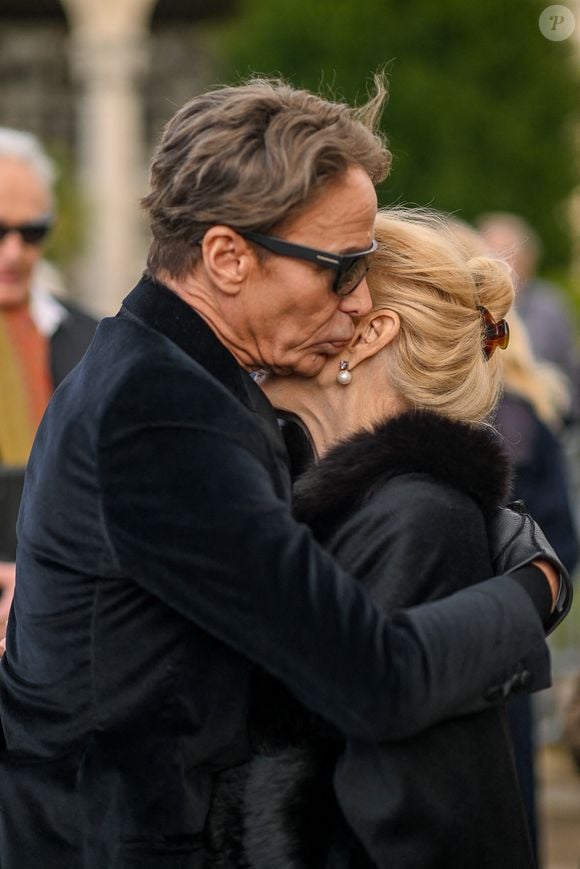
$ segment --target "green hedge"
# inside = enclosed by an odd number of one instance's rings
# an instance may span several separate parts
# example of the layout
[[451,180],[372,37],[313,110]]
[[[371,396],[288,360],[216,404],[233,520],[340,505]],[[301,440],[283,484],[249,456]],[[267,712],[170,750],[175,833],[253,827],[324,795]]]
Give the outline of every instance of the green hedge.
[[236,81],[252,72],[281,75],[298,85],[358,101],[363,100],[373,71],[386,63],[390,75],[391,99],[383,120],[395,156],[391,176],[379,192],[382,204],[400,202],[432,205],[439,209],[456,211],[468,221],[482,211],[501,209],[519,212],[529,219],[545,242],[547,268],[566,268],[570,258],[570,240],[564,203],[579,180],[578,161],[574,153],[572,131],[580,122],[579,56],[574,57],[572,40],[553,42],[541,36],[537,17],[547,4],[542,0],[492,0],[471,4],[461,0],[331,0],[247,0],[238,4],[239,14],[215,34],[222,59],[222,79]]

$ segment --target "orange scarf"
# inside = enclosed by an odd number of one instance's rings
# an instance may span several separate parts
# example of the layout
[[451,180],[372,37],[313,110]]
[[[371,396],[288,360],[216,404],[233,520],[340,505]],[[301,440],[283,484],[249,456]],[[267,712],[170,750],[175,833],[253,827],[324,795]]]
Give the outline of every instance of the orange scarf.
[[1,464],[21,466],[26,464],[37,428],[53,390],[49,364],[49,342],[38,330],[32,319],[27,305],[0,309],[0,460]]

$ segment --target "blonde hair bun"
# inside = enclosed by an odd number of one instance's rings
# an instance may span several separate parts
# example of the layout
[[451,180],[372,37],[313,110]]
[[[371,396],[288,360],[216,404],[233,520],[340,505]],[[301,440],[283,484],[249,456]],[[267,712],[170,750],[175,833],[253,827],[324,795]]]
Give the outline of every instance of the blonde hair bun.
[[484,356],[482,320],[477,305],[485,306],[495,319],[503,319],[513,301],[514,289],[509,270],[501,263],[484,256],[472,257],[454,234],[452,225],[444,216],[421,209],[394,208],[379,211],[375,230],[378,246],[369,272],[368,281],[375,309],[391,309],[399,315],[401,326],[398,338],[384,351],[390,381],[410,406],[435,410],[449,417],[475,423],[486,421],[498,398],[501,386],[500,351],[494,353],[489,360]]
[[514,284],[509,266],[503,261],[484,256],[479,256],[469,259],[466,265],[472,275],[478,298],[480,304],[487,308],[496,320],[504,318],[512,306],[514,299]]

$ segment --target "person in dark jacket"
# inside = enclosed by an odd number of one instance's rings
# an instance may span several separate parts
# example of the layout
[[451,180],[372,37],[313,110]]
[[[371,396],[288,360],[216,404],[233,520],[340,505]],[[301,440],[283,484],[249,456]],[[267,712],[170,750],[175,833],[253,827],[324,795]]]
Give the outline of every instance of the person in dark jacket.
[[41,259],[46,240],[55,221],[55,207],[53,191],[54,167],[37,139],[29,133],[0,127],[0,592],[0,632],[3,633],[13,593],[15,569],[15,527],[24,474],[34,435],[51,394],[82,356],[94,334],[97,323],[75,305],[57,298],[51,293],[46,277],[50,267]]
[[579,543],[570,490],[570,471],[559,439],[566,419],[569,415],[571,400],[571,385],[554,364],[539,360],[533,351],[526,326],[516,312],[512,311],[509,318],[510,344],[505,354],[503,367],[504,393],[496,411],[494,422],[501,434],[514,468],[513,496],[523,501],[541,525],[568,571],[573,572],[579,559]]
[[[569,471],[559,438],[565,420],[570,415],[570,386],[555,365],[536,359],[525,325],[513,310],[509,316],[510,344],[503,358],[504,391],[493,421],[502,437],[513,467],[512,497],[521,500],[541,525],[571,575],[578,563],[579,543],[569,484]],[[508,705],[508,719],[513,739],[517,769],[536,858],[540,867],[542,830],[536,804],[535,735],[533,710],[529,694],[513,698]]]
[[[387,613],[438,598],[493,574],[485,528],[509,493],[509,463],[497,434],[486,422],[501,387],[496,345],[505,343],[505,316],[514,295],[511,280],[503,265],[481,256],[467,261],[440,218],[394,210],[380,214],[374,231],[379,245],[368,276],[374,308],[361,322],[339,365],[331,359],[314,379],[268,377],[263,385],[270,399],[307,432],[319,461],[305,471],[296,484],[294,512]],[[420,869],[532,867],[533,860],[503,707],[441,722],[412,738],[379,745],[347,740],[303,710],[266,677],[256,687],[251,719],[256,757],[247,767],[226,773],[216,790],[208,827],[209,867],[259,869]]]
[[[367,742],[412,735],[452,714],[493,707],[504,692],[538,689],[550,681],[544,632],[563,616],[569,587],[557,560],[527,518],[507,513],[491,535],[500,575],[476,587],[387,619],[364,591],[291,515],[288,469],[274,411],[249,373],[259,368],[311,377],[352,340],[357,320],[372,308],[365,274],[372,251],[376,198],[372,182],[386,175],[390,156],[373,129],[385,91],[358,112],[280,83],[259,81],[198,95],[168,123],[152,163],[150,194],[144,199],[153,230],[147,272],[114,318],[103,320],[83,360],[54,394],[39,429],[29,461],[19,522],[16,590],[0,672],[0,712],[4,743],[0,753],[0,864],[3,869],[163,869],[195,869],[204,865],[204,830],[215,774],[249,758],[247,718],[251,681],[256,663],[284,682],[307,705],[351,738]],[[564,601],[552,612],[558,577],[529,564],[543,556],[561,572]]]

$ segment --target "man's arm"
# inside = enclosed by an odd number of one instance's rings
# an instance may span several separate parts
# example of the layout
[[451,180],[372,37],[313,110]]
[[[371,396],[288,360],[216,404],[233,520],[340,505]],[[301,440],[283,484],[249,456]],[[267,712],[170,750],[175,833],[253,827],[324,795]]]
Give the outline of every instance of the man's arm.
[[[446,716],[494,702],[509,682],[527,670],[538,689],[549,684],[549,662],[542,625],[529,595],[512,578],[492,580],[443,601],[422,606],[387,621],[366,595],[314,541],[308,529],[292,520],[287,504],[275,496],[267,469],[235,434],[182,422],[161,422],[150,392],[148,396],[152,422],[134,422],[124,413],[126,424],[120,427],[115,407],[110,411],[117,422],[103,435],[99,457],[104,519],[119,570],[187,618],[280,678],[303,703],[333,722],[342,732],[371,741],[410,735]],[[449,661],[462,660],[462,680],[449,678]],[[145,400],[132,389],[131,406],[142,406]]]

